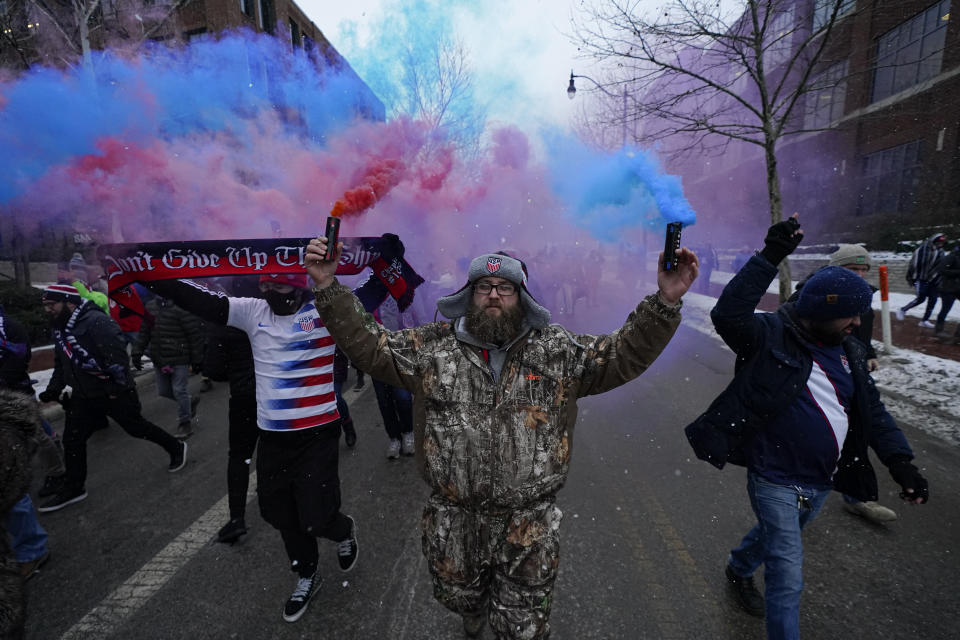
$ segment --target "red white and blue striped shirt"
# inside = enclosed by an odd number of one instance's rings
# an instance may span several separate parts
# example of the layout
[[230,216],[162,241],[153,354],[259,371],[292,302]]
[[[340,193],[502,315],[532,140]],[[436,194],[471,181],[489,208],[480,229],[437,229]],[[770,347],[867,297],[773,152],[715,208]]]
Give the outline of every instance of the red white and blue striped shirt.
[[270,431],[288,431],[320,426],[339,419],[333,383],[333,364],[335,344],[321,320],[312,301],[307,303],[294,315],[276,316],[264,300],[255,298],[230,298],[227,324],[247,332],[254,357],[259,428]]

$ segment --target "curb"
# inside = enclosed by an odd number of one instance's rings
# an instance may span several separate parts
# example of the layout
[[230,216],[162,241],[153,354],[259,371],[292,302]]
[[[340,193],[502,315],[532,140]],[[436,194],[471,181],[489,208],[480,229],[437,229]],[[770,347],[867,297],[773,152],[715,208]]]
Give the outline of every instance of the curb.
[[[41,414],[43,418],[49,422],[60,420],[64,415],[64,411],[62,405],[58,402],[49,402],[41,405]],[[152,367],[142,371],[130,370],[134,373],[135,383],[138,390],[143,385],[154,379],[152,375],[153,371]]]

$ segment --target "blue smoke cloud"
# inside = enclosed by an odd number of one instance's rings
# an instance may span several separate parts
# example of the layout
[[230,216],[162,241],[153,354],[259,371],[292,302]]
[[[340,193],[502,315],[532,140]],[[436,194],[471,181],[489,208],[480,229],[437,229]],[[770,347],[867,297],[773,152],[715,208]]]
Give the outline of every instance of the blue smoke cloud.
[[76,67],[66,72],[37,66],[14,81],[0,86],[0,203],[10,202],[53,166],[96,151],[95,143],[102,138],[119,137],[133,141],[151,138],[170,140],[199,133],[234,132],[242,144],[244,130],[264,111],[276,111],[287,124],[289,134],[322,144],[329,132],[340,129],[354,118],[359,103],[376,114],[379,102],[348,67],[341,69],[325,66],[322,72],[302,49],[293,56],[283,40],[239,30],[216,40],[197,41],[186,47],[169,47],[159,44],[146,48],[135,61],[122,59],[108,51],[95,52],[91,69]]
[[602,152],[589,148],[574,138],[553,132],[546,137],[553,188],[562,201],[569,203],[568,214],[576,224],[585,227],[597,238],[606,241],[616,241],[621,232],[635,228],[661,229],[666,222],[680,222],[689,225],[696,223],[696,216],[683,193],[680,177],[664,174],[657,161],[650,152],[629,146],[614,153]]

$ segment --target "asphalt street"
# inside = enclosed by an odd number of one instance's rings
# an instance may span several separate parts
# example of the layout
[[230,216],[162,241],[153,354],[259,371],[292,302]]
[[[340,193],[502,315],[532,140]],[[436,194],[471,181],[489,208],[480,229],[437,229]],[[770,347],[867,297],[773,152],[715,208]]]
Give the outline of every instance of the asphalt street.
[[[384,457],[386,442],[370,382],[362,391],[347,391],[360,439],[353,451],[341,444],[340,470],[344,511],[357,518],[361,555],[353,573],[339,573],[333,542],[321,541],[322,588],[299,623],[284,623],[280,609],[295,585],[278,534],[260,519],[252,491],[246,517],[251,532],[233,547],[215,543],[212,536],[226,519],[227,386],[221,383],[204,395],[185,470],[168,474],[166,453],[154,445],[129,438],[115,425],[92,435],[89,446],[88,500],[40,517],[50,535],[51,561],[28,584],[28,638],[201,639],[385,638],[410,640],[462,637],[459,619],[434,602],[419,539],[419,515],[428,491],[409,458],[391,462]],[[722,638],[750,640],[764,638],[762,621],[742,613],[731,600],[722,574],[727,552],[753,524],[742,468],[716,469],[694,458],[681,431],[731,379],[733,355],[700,333],[683,326],[663,357],[643,377],[609,394],[583,400],[574,439],[572,473],[558,500],[564,513],[560,570],[551,618],[554,640]],[[960,622],[956,585],[960,571],[959,451],[906,423],[902,426],[931,485],[931,503],[911,508],[897,500],[898,489],[881,466],[881,502],[896,509],[901,519],[886,526],[872,525],[845,512],[835,494],[805,534],[805,593],[800,615],[803,638],[956,638]],[[158,398],[149,377],[139,388],[146,415],[171,431],[176,423],[174,402]]]

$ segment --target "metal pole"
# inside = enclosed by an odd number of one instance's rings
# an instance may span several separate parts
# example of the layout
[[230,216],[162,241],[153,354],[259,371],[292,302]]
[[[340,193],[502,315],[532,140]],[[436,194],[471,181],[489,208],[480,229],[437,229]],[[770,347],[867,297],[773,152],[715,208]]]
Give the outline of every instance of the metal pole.
[[881,300],[882,337],[885,349],[889,355],[892,345],[891,325],[889,307],[889,297],[888,266],[882,265],[878,268]]

